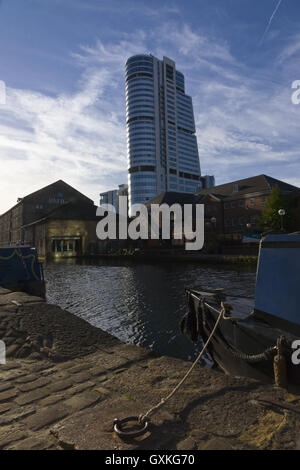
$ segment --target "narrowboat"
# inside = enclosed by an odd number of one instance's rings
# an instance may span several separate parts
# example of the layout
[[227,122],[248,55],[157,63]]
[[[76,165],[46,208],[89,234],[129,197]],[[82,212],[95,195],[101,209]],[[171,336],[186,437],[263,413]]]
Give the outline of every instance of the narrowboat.
[[22,245],[20,246],[8,246],[0,247],[0,286],[13,291],[23,291],[36,296],[45,298],[45,284],[42,263],[39,262],[36,249],[29,246]]
[[[218,318],[219,322],[213,335],[208,345],[208,351],[215,364],[225,372],[237,376],[247,376],[265,382],[274,382],[274,361],[278,355],[283,359],[287,383],[296,385],[300,385],[300,326],[300,233],[292,234],[271,234],[262,238],[260,242],[254,299],[239,297],[224,292],[222,288],[214,290],[186,288],[188,311],[181,322],[181,331],[193,341],[197,341],[200,336],[205,343],[212,332]],[[223,313],[219,318],[222,309]]]

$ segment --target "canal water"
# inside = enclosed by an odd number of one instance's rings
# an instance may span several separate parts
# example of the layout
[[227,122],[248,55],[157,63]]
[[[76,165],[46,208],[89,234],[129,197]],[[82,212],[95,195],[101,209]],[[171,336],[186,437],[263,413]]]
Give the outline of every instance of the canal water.
[[180,263],[142,264],[125,261],[103,260],[86,261],[72,259],[44,264],[47,294],[47,301],[68,310],[96,326],[114,335],[124,342],[138,345],[153,350],[161,355],[168,355],[192,361],[201,349],[201,340],[195,345],[182,335],[179,328],[179,323],[186,310],[185,287],[223,288],[228,295],[235,295],[253,297],[255,285],[255,268],[232,268]]

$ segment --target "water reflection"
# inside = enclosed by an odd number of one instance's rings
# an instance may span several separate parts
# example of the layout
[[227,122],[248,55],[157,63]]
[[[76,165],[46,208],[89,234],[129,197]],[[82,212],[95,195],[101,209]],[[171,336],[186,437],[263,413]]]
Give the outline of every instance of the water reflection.
[[118,262],[98,260],[88,261],[71,260],[47,263],[44,268],[47,285],[47,300],[64,308],[84,319],[93,325],[107,331],[127,343],[132,343],[152,349],[161,354],[192,360],[201,348],[201,342],[195,346],[182,336],[179,330],[179,323],[186,309],[184,286],[204,286],[208,288],[223,287],[228,294],[253,296],[255,283],[255,271],[251,269],[233,269],[182,263],[138,264],[131,262]]

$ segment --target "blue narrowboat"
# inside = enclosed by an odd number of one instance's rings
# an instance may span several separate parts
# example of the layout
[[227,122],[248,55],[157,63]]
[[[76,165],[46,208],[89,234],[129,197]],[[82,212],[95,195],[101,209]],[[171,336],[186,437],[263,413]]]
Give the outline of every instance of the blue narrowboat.
[[23,246],[14,246],[0,247],[0,286],[13,291],[23,291],[36,296],[45,297],[45,284],[42,263],[39,262],[36,249],[29,246],[21,245]]
[[[228,374],[251,377],[266,382],[273,382],[275,378],[275,366],[282,358],[287,383],[300,385],[300,233],[292,234],[269,234],[261,239],[256,277],[255,299],[236,297],[230,293],[225,294],[222,288],[214,290],[186,288],[189,309],[181,323],[181,331],[195,342],[200,336],[205,342],[209,338],[218,319],[217,326],[208,346],[208,350],[215,363]],[[222,309],[224,314],[218,318]]]

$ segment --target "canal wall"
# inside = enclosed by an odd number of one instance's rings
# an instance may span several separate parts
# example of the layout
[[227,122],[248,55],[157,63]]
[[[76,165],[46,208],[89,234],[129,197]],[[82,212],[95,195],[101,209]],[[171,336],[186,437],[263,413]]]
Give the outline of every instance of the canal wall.
[[247,265],[256,266],[257,264],[258,256],[252,255],[203,254],[186,254],[169,252],[167,249],[166,251],[157,251],[159,252],[152,251],[140,253],[138,252],[125,252],[121,253],[117,252],[113,253],[104,253],[92,256],[102,259],[131,260],[138,262],[153,262],[151,263],[159,262],[181,262],[186,263],[232,265]]
[[247,449],[296,449],[299,445],[300,425],[297,412],[285,409],[261,406],[257,400],[264,398],[300,405],[300,396],[284,390],[249,379],[228,376],[213,370],[197,367],[174,397],[151,418],[150,432],[135,439],[122,439],[113,432],[113,419],[142,414],[169,394],[190,367],[190,363],[170,357],[160,357],[138,346],[125,344],[114,337],[65,310],[23,293],[14,293],[0,288],[0,339],[6,343],[7,364],[0,364],[0,449],[88,449],[121,450],[144,449],[158,450]]

